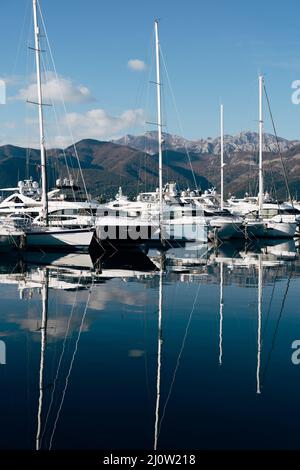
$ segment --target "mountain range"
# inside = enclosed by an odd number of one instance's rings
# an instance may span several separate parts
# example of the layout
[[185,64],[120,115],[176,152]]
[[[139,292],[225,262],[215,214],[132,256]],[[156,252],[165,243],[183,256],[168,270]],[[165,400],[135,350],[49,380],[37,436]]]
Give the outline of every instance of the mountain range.
[[[104,195],[109,198],[115,195],[120,185],[124,192],[132,197],[143,191],[156,189],[158,181],[157,132],[148,132],[140,136],[128,135],[116,141],[107,142],[90,139],[84,139],[76,144],[76,152],[74,145],[63,149],[47,149],[47,161],[49,185],[54,186],[56,177],[65,177],[71,174],[81,185],[80,166],[89,192],[94,196]],[[194,187],[195,183],[203,189],[207,189],[213,185],[219,188],[220,172],[220,138],[201,139],[193,141],[169,134],[164,134],[163,160],[164,164],[164,181],[176,181],[181,188]],[[246,192],[257,193],[258,160],[258,135],[254,132],[243,132],[235,136],[225,136],[225,194],[242,195]],[[296,195],[300,190],[300,141],[278,138],[278,144],[274,135],[264,134],[264,159],[265,189],[280,197],[286,197],[286,189],[284,181],[281,159],[279,155],[278,145],[286,168],[292,194]],[[35,179],[40,179],[39,151],[35,149],[27,149],[11,145],[0,146],[0,187],[4,188],[14,186],[29,173]]]
[[[194,140],[188,140],[180,136],[164,133],[163,136],[163,147],[167,149],[185,153],[187,151],[194,154],[203,154],[220,155],[220,137]],[[258,152],[259,137],[257,132],[245,131],[234,136],[228,135],[224,135],[224,151],[229,155],[235,153],[243,153],[247,152],[254,153]],[[128,146],[147,153],[151,155],[158,153],[157,135],[157,131],[150,131],[142,135],[136,136],[129,134],[112,142],[122,145]],[[264,143],[266,151],[274,152],[278,151],[277,141],[275,135],[264,133]],[[290,149],[296,145],[300,144],[300,141],[293,140],[293,142],[278,136],[278,141],[282,152]]]

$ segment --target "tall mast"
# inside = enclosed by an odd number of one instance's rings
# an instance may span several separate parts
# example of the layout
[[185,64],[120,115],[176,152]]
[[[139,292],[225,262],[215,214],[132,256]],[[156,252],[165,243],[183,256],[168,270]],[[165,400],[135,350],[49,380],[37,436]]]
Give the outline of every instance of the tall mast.
[[263,195],[264,191],[263,172],[263,76],[259,76],[259,215],[261,215],[263,206]]
[[41,160],[41,168],[42,190],[42,218],[47,226],[48,220],[48,212],[47,189],[47,182],[46,163],[45,140],[44,127],[43,110],[42,91],[41,76],[40,55],[41,51],[40,46],[40,30],[38,25],[37,6],[37,0],[33,0],[34,33],[35,39],[35,47],[36,69],[37,87],[38,99],[37,103],[38,107],[39,121],[40,146]]
[[223,108],[223,104],[221,104],[220,109],[220,117],[221,137],[221,210],[223,210],[224,206],[224,123]]
[[160,223],[160,238],[162,238],[163,216],[163,191],[162,168],[162,124],[161,101],[161,89],[160,66],[160,50],[158,30],[158,22],[159,21],[155,20],[155,38],[156,60],[156,77],[157,99],[157,118],[158,140],[159,162],[159,201]]

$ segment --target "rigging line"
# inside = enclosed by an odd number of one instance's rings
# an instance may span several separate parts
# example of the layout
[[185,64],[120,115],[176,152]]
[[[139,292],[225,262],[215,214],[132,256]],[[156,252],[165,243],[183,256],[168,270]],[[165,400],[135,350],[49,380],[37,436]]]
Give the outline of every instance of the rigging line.
[[[30,51],[28,46],[26,49],[26,64],[25,87],[30,85],[29,70],[29,69],[32,70],[32,64],[30,64],[30,58],[31,56]],[[28,124],[25,128],[26,138],[27,145],[26,152],[28,156],[28,160],[26,159],[26,166],[28,161],[28,169],[30,168],[30,156],[31,150],[28,146],[30,141],[30,136],[33,136],[30,132],[31,128]],[[29,26],[27,33],[27,42],[29,45],[29,39],[31,36],[30,32],[31,32],[33,23],[33,19],[34,18],[30,17]],[[25,107],[25,123],[29,122],[29,118],[30,114],[29,112],[30,106],[28,105],[26,106]]]
[[[59,290],[56,290],[56,295],[54,296],[53,294],[53,303],[55,306],[55,312],[53,330],[53,335],[55,335],[57,330],[56,331],[58,320],[58,304]],[[58,345],[58,341],[56,341],[54,346],[53,349],[53,354],[51,368],[51,377],[53,377],[55,368],[55,364],[57,355]],[[56,271],[57,277],[58,278],[58,268]],[[52,381],[51,386],[52,387],[53,386],[53,382]],[[52,273],[54,271],[51,271],[51,275]]]
[[[42,54],[41,56],[43,68],[44,78],[45,84],[47,81],[47,70],[51,71],[50,70],[51,66],[50,65],[51,61],[48,60],[48,55],[46,54]],[[50,97],[51,105],[53,109],[55,122],[58,135],[60,135],[60,129],[58,116],[54,98]],[[68,163],[65,150],[66,149],[62,148],[62,153],[63,151],[66,166],[69,179],[71,179],[71,174],[69,169],[69,165],[71,168],[74,174],[75,174],[75,170],[72,159],[73,158],[69,157],[69,163]],[[57,159],[53,159],[54,168],[53,169],[53,174],[55,180],[58,175],[59,178],[58,163]],[[75,193],[73,187],[72,190],[74,202],[76,199]],[[48,69],[47,69],[46,62],[46,58],[48,65]],[[45,61],[44,59],[45,56]],[[55,174],[56,171],[56,176]]]
[[[149,111],[149,117],[150,115],[150,78],[152,74],[154,65],[154,57],[155,53],[154,48],[154,31],[152,31],[149,48],[150,50],[150,66],[149,70],[147,87],[146,91],[145,108],[145,116]],[[147,190],[147,182],[148,172],[146,166],[147,157],[146,146],[146,139],[147,121],[152,121],[151,117],[150,116],[148,120],[147,117],[144,123],[144,130],[145,132],[143,138],[143,143],[144,165],[144,184],[143,184],[145,193]],[[149,163],[152,163],[151,159]]]
[[[56,127],[58,134],[60,129],[59,126],[59,122],[56,107],[53,98],[50,98],[51,104],[53,110]],[[66,154],[64,147],[62,150],[67,171],[69,180],[71,180],[72,179]],[[46,67],[45,62],[42,55],[42,63],[44,71],[44,75],[46,78]],[[76,197],[75,192],[73,186],[72,187],[72,192],[74,201],[76,201]],[[55,166],[57,171],[58,165],[55,158],[54,163]],[[71,170],[74,170],[73,166]]]
[[[270,159],[267,163],[269,165],[270,171],[272,182],[273,189],[278,207],[279,208],[278,194],[277,192],[275,180],[273,168],[273,165]],[[271,152],[271,151],[270,147],[266,145],[267,149]]]
[[272,353],[274,349],[277,336],[279,327],[280,320],[281,320],[287,296],[289,289],[290,283],[293,273],[294,267],[292,268],[289,274],[287,283],[280,310],[273,337],[272,342],[267,361],[265,368],[262,375],[263,375],[263,379],[265,382],[266,378],[268,369],[270,365]]
[[[24,15],[21,29],[19,30],[20,32],[18,42],[17,50],[14,61],[11,75],[14,75],[16,70],[16,68],[20,53],[22,41],[24,35],[25,29],[25,24],[27,19],[30,2],[28,0],[25,7],[25,11]],[[29,29],[31,30],[32,29],[31,27],[32,17],[30,22],[29,20],[30,25]]]
[[[148,398],[150,402],[151,393],[150,390],[149,371],[148,351],[145,351],[144,360],[145,367],[146,387]],[[147,344],[147,340],[149,336],[148,326],[147,319],[148,317],[147,312],[147,308],[148,304],[146,304],[143,317],[144,319],[144,341],[145,347]]]
[[[60,129],[58,116],[54,98],[50,96],[51,106],[52,107],[54,114],[54,118],[58,135],[60,134]],[[47,82],[47,72],[46,59],[48,59],[48,55],[44,55],[42,54],[41,56],[43,69],[44,77],[45,82]],[[67,158],[66,153],[64,148],[60,149],[62,150],[64,156],[65,164],[67,169],[68,177],[71,181],[71,175]],[[54,165],[58,175],[58,164],[55,158],[54,163]],[[73,188],[72,186],[72,190],[74,201],[76,201],[76,198],[75,193]],[[73,164],[72,159],[70,159],[71,167],[74,172],[75,172]],[[49,67],[48,69],[50,70],[50,62],[51,61],[47,60]],[[45,61],[44,59],[45,56]]]
[[[172,98],[174,107],[178,122],[181,134],[184,135],[182,124],[180,118],[180,116],[175,97],[174,91],[172,87],[170,78],[166,65],[165,58],[160,46],[160,51],[162,59],[162,61],[165,71]],[[189,151],[186,145],[185,140],[184,143],[184,147],[188,158],[189,164],[191,170],[194,183],[197,190],[199,189],[197,183],[192,163]]]
[[57,368],[56,376],[55,377],[51,394],[51,398],[48,410],[45,421],[44,430],[42,434],[41,443],[43,442],[44,436],[47,430],[47,425],[54,399],[54,396],[59,373],[61,367],[64,354],[67,340],[70,328],[71,322],[77,302],[77,298],[79,290],[79,287],[82,276],[82,273],[79,278],[78,282],[71,311],[68,321],[67,327],[63,343],[63,345],[62,349]]
[[[50,56],[53,66],[55,76],[58,84],[58,88],[61,96],[61,99],[65,115],[67,115],[67,111],[65,102],[60,84],[58,75],[52,51],[45,24],[39,1],[37,1],[39,11],[47,43]],[[78,165],[80,174],[84,188],[85,193],[86,195],[87,201],[91,203],[90,198],[89,198],[85,181],[76,145],[74,141],[74,137],[69,120],[66,118],[66,123],[70,136],[72,140],[72,146],[74,150]]]
[[[32,351],[31,347],[31,343],[29,340],[30,332],[29,334],[29,329],[27,329],[26,334],[26,382],[27,410],[27,422],[28,440],[29,447],[30,445],[31,435],[30,430],[30,420],[31,416],[30,407],[30,367],[29,368],[30,360],[30,355]],[[29,324],[29,299],[27,298],[26,307],[27,305],[27,320]]]
[[54,436],[62,408],[64,401],[68,385],[74,362],[77,352],[78,348],[78,344],[80,339],[87,311],[94,283],[94,278],[92,278],[92,282],[91,289],[90,287],[88,298],[85,307],[81,322],[79,329],[78,335],[76,340],[75,347],[71,360],[69,369],[65,382],[65,386],[63,392],[61,401],[57,414],[54,424],[52,433],[50,438],[49,449],[51,451]]
[[293,207],[293,203],[291,195],[289,186],[288,177],[283,158],[279,143],[279,141],[276,130],[272,112],[271,110],[270,103],[268,95],[265,84],[265,82],[264,81],[263,86],[267,102],[269,112],[275,137],[279,156],[281,161],[283,171],[286,187],[288,194],[289,200]]
[[190,325],[195,308],[199,293],[201,285],[200,283],[199,283],[195,298],[193,304],[189,317],[186,327],[180,350],[178,356],[176,365],[174,371],[172,380],[168,394],[166,400],[163,410],[161,419],[159,425],[158,437],[159,437],[163,420],[165,416],[166,408],[168,404],[172,391],[175,381],[176,377],[179,367],[182,355],[185,345]]

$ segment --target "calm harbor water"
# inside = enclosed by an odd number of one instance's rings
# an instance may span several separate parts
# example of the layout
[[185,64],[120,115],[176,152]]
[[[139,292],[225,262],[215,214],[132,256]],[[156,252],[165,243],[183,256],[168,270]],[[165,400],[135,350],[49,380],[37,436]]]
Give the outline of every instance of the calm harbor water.
[[0,445],[2,449],[151,449],[273,449],[300,449],[299,418],[300,366],[292,362],[292,343],[300,338],[300,311],[299,307],[300,269],[298,250],[293,241],[248,246],[224,243],[218,250],[210,246],[190,245],[184,248],[172,248],[163,253],[152,249],[145,253],[114,254],[93,262],[88,255],[53,255],[41,259],[35,254],[27,254],[25,259],[2,257],[0,263],[0,332],[1,336],[0,395]]

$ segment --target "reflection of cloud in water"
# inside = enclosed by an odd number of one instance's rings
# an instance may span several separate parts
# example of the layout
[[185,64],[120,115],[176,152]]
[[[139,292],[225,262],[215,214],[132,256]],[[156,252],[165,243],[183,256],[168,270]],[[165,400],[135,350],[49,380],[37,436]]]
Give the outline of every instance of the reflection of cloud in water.
[[[79,329],[89,295],[89,289],[75,291],[65,291],[49,289],[48,294],[48,310],[47,335],[49,340],[64,338],[66,334],[70,336]],[[149,301],[149,290],[145,290],[139,285],[137,289],[132,283],[132,289],[130,284],[118,281],[117,283],[105,284],[97,285],[93,287],[88,307],[88,311],[103,311],[108,308],[110,303],[123,305],[131,307],[143,308]],[[7,312],[4,316],[5,323],[18,325],[21,331],[27,331],[34,333],[33,340],[40,340],[41,317],[42,311],[41,293],[37,290],[33,290],[33,296],[29,296],[24,300],[18,300],[21,302],[27,301],[27,307],[26,314]],[[89,331],[91,324],[99,317],[91,314],[86,316],[82,331],[85,332]],[[5,331],[3,331],[3,336],[6,336]]]
[[[110,303],[118,303],[129,306],[133,306],[143,308],[147,301],[147,291],[135,290],[129,290],[129,283],[115,285],[106,283],[99,286],[94,286],[89,304],[89,309],[98,311],[105,310]],[[63,292],[60,300],[63,305],[73,305],[75,292]],[[83,302],[86,300],[87,292],[85,291],[81,291],[77,293],[78,302]]]
[[145,352],[144,350],[134,349],[128,351],[128,356],[132,358],[139,358],[144,356]]
[[[72,317],[70,311],[56,315],[51,315],[47,321],[47,335],[49,339],[54,338],[64,338],[68,330],[68,336],[70,336],[79,329],[83,313],[84,313],[84,306],[82,306],[78,309],[74,310]],[[34,333],[38,334],[32,338],[40,341],[41,325],[41,315],[29,316],[21,318],[19,316],[11,315],[7,319],[7,323],[12,323],[19,326],[20,329]],[[91,321],[86,318],[82,329],[83,333],[89,331]]]
[[[47,322],[47,336],[50,338],[61,338],[65,337],[68,328],[69,316],[64,317],[60,317],[53,319],[49,319]],[[26,330],[33,333],[40,333],[41,321],[34,319],[20,319],[18,324],[22,330]],[[69,329],[68,336],[72,335],[74,331],[78,331],[80,325],[81,319],[81,314],[80,316],[77,314],[70,323]],[[81,332],[85,332],[89,331],[89,322],[85,322]],[[40,340],[40,335],[35,338]]]

